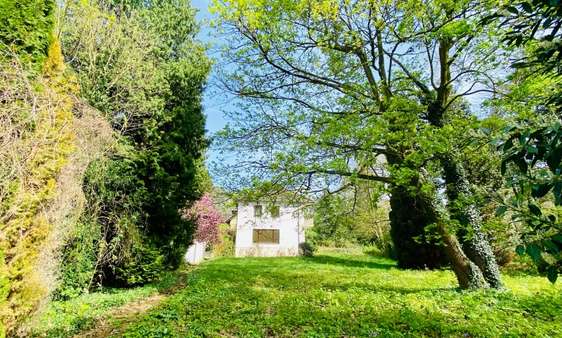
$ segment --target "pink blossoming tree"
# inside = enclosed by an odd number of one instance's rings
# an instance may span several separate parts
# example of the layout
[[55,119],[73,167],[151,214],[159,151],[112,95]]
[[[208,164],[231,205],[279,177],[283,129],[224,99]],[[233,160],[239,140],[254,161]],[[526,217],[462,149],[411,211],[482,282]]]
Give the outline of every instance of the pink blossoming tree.
[[208,194],[204,194],[187,212],[187,216],[195,220],[197,227],[195,234],[195,240],[209,244],[216,244],[220,241],[219,230],[219,224],[223,222],[222,217],[215,206],[212,197]]

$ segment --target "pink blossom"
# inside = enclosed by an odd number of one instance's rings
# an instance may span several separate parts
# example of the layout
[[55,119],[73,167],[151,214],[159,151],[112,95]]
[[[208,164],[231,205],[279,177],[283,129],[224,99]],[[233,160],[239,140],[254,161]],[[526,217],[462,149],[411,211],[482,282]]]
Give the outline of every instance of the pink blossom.
[[195,240],[202,242],[206,242],[209,244],[215,244],[220,241],[219,230],[219,224],[223,222],[222,217],[215,206],[211,196],[208,194],[204,194],[187,212],[187,216],[195,219],[197,227],[195,234]]

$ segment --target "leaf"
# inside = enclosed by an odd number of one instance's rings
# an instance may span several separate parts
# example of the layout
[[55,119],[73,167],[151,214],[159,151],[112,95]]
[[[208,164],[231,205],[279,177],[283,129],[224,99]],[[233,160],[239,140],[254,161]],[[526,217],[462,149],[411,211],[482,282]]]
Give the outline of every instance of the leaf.
[[516,253],[521,256],[525,254],[525,246],[521,245],[518,245],[516,248]]
[[556,245],[553,241],[549,240],[544,240],[543,243],[548,253],[553,254],[555,255],[559,253],[560,249],[559,251],[558,245]]
[[560,168],[560,163],[562,159],[562,149],[561,147],[557,147],[551,152],[549,154],[546,159],[546,161],[551,171],[552,172],[556,174],[556,169]]
[[540,209],[536,204],[530,203],[529,202],[528,207],[531,213],[537,216],[541,216],[542,214],[541,210]]
[[508,208],[506,207],[508,206],[503,205],[499,206],[496,210],[495,216],[500,217],[504,215]]
[[558,182],[554,185],[553,192],[555,199],[555,205],[559,206],[560,205],[562,204],[562,182]]
[[515,62],[511,64],[511,67],[516,69],[520,68],[524,68],[529,66],[529,63],[525,62]]
[[519,10],[516,7],[512,6],[508,6],[506,9],[510,12],[517,15],[519,14]]
[[533,10],[531,4],[527,3],[528,2],[523,2],[521,5],[523,9],[524,10],[528,13],[532,13]]
[[549,266],[547,269],[547,277],[550,282],[554,284],[556,281],[558,276],[558,272],[556,267],[554,266]]
[[510,139],[506,141],[503,146],[503,151],[506,152],[513,147],[513,139]]
[[527,246],[526,250],[527,254],[534,260],[536,264],[542,260],[541,254],[541,250],[538,245],[534,244],[531,244]]
[[549,183],[545,183],[543,184],[533,184],[531,189],[531,193],[534,198],[539,198],[543,197],[551,190],[552,186],[553,185]]
[[507,160],[503,160],[501,163],[501,175],[504,176],[505,176],[507,169]]
[[515,159],[514,161],[517,165],[519,169],[522,173],[527,173],[528,167],[528,165],[524,158],[517,158],[519,159]]

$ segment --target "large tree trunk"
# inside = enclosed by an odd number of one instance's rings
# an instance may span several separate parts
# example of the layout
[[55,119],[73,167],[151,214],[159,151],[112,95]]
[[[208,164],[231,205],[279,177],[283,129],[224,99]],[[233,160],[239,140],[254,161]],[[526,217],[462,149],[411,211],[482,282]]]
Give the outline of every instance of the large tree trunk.
[[442,247],[434,243],[430,243],[426,239],[425,227],[429,225],[434,224],[437,220],[436,213],[433,205],[426,203],[426,200],[403,187],[397,186],[392,189],[390,201],[391,209],[389,217],[391,226],[390,232],[394,245],[398,266],[402,268],[412,268],[416,269],[425,268],[437,268],[446,265],[446,260]]
[[[468,258],[456,237],[448,231],[439,214],[435,199],[418,191],[414,194],[406,189],[398,186],[394,187],[390,205],[399,201],[400,209],[393,208],[391,215],[391,221],[396,218],[400,221],[398,229],[391,227],[391,236],[394,232],[393,239],[394,243],[402,248],[400,252],[403,261],[419,264],[415,267],[425,266],[430,267],[445,263],[443,258],[447,258],[457,278],[460,288],[465,289],[485,288],[489,286],[480,268]],[[404,238],[412,238],[411,233],[406,237],[404,233],[396,237],[396,231],[409,232],[419,233],[421,224],[425,225],[436,224],[436,231],[444,243],[444,248],[424,241],[405,241]],[[424,238],[425,229],[421,228],[421,237]],[[417,257],[409,255],[417,250]]]
[[450,262],[453,270],[457,278],[460,288],[465,289],[469,289],[484,288],[488,287],[481,270],[465,255],[456,237],[448,232],[445,226],[442,222],[437,222],[437,230],[443,240],[445,247],[445,251]]
[[[437,268],[446,265],[447,261],[442,247],[435,243],[431,243],[426,240],[426,226],[433,224],[437,221],[437,212],[433,204],[426,201],[416,189],[419,185],[419,178],[414,177],[408,185],[413,190],[403,186],[393,186],[391,191],[390,202],[391,210],[389,216],[391,229],[390,233],[394,246],[398,267],[405,268],[419,269],[426,268]],[[404,165],[402,157],[398,154],[386,155],[388,163],[392,165]]]
[[449,200],[449,208],[452,218],[458,221],[464,230],[461,233],[461,240],[464,250],[468,256],[482,271],[484,277],[491,287],[499,289],[503,287],[498,265],[487,237],[483,232],[481,215],[476,205],[471,202],[464,201],[462,197],[469,197],[471,194],[470,184],[467,179],[463,166],[459,163],[450,155],[445,155],[442,161],[445,177],[447,195]]

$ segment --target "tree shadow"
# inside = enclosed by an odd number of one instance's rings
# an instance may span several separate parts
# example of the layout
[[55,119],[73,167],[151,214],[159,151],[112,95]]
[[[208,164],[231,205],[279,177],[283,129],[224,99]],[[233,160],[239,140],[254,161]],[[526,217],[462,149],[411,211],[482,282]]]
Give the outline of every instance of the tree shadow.
[[325,255],[319,255],[312,257],[304,257],[303,259],[313,263],[320,264],[339,265],[339,266],[360,268],[381,269],[386,270],[397,267],[395,263],[386,263],[378,262],[363,260],[359,260],[347,258],[343,258]]

